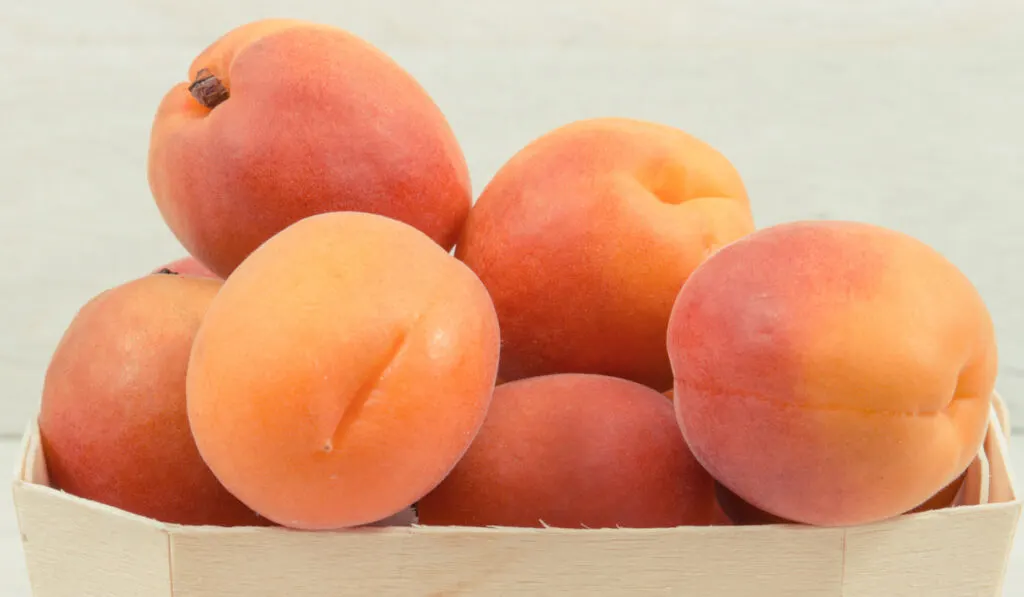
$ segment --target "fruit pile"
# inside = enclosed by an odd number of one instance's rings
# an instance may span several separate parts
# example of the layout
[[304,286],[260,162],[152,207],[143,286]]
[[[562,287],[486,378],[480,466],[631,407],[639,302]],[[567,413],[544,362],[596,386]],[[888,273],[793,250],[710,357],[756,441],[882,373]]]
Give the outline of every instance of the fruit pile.
[[550,131],[514,154],[474,200],[464,155],[442,112],[413,77],[377,48],[339,28],[292,20],[264,20],[233,29],[202,52],[189,68],[190,81],[171,88],[156,111],[147,162],[151,191],[163,219],[190,256],[103,292],[80,308],[56,349],[46,373],[38,424],[50,478],[59,490],[162,521],[194,525],[273,525],[316,531],[380,523],[413,511],[420,525],[637,527],[785,522],[827,526],[860,524],[952,504],[985,433],[998,360],[991,317],[977,291],[957,268],[931,248],[904,234],[866,223],[810,220],[756,228],[745,186],[733,165],[710,145],[667,125],[616,118],[580,120]]

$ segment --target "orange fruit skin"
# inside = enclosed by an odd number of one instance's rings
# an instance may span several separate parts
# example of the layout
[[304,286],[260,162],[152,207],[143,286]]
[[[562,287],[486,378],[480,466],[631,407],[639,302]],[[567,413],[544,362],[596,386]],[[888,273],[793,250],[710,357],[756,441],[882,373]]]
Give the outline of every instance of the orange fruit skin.
[[[721,484],[716,482],[715,486],[716,498],[724,518],[732,524],[741,525],[780,524],[792,524],[793,522],[760,510],[745,502]],[[960,475],[952,482],[922,504],[906,512],[911,514],[947,508],[954,506],[956,496],[959,491],[966,475]]]
[[895,516],[919,506],[960,476],[976,455],[984,438],[997,368],[997,352],[991,316],[976,289],[954,265],[929,246],[903,233],[864,223],[813,221],[789,223],[762,229],[720,250],[696,270],[681,290],[670,320],[667,343],[675,375],[674,402],[680,427],[696,457],[722,485],[755,508],[784,519],[822,526],[862,524]]
[[406,509],[443,479],[467,449],[485,419],[496,377],[500,339],[497,318],[485,289],[473,273],[425,235],[406,224],[374,214],[337,212],[304,218],[268,240],[233,272],[212,304],[196,338],[188,370],[188,413],[200,452],[223,484],[252,508],[280,525],[307,530],[343,528],[379,521]]
[[712,479],[690,454],[676,424],[671,403],[659,392],[627,380],[591,374],[557,374],[508,382],[497,387],[485,425],[463,459],[438,487],[418,502],[419,522],[426,525],[444,525],[589,528],[648,528],[711,524],[717,520]]
[[[187,250],[223,279],[263,241],[303,217],[333,211],[359,211],[381,214],[413,225],[448,250],[454,245],[473,200],[469,175],[463,153],[443,113],[422,86],[404,69],[376,47],[340,28],[290,19],[269,19],[252,22],[229,31],[196,56],[188,71],[188,83],[175,84],[160,101],[151,129],[148,159],[148,184],[164,221]],[[202,69],[218,78],[231,95],[210,110],[191,95],[188,87]]]
[[54,486],[68,493],[167,523],[227,526],[269,524],[226,491],[203,461],[191,434],[186,409],[186,369],[194,336],[205,312],[220,287],[219,281],[185,276],[153,275],[134,280],[103,292],[86,303],[74,317],[54,352],[46,372],[38,423],[49,476]]
[[581,120],[550,131],[526,146],[501,167],[474,204],[455,253],[479,275],[493,297],[502,327],[503,341],[501,376],[506,380],[568,372],[601,374],[632,380],[662,391],[673,384],[665,342],[667,323],[676,294],[693,269],[718,248],[755,229],[746,190],[736,169],[721,153],[681,130],[655,123],[618,118]]

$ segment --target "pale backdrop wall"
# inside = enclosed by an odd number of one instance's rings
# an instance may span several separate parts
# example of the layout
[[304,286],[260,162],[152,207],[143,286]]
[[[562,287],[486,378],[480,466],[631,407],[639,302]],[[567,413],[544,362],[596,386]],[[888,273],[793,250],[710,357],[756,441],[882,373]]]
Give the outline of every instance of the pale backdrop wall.
[[1024,422],[1024,201],[1024,67],[1024,4],[1017,0],[866,0],[842,3],[813,0],[618,0],[416,1],[318,0],[295,3],[280,1],[138,0],[34,0],[0,5],[0,235],[4,253],[0,279],[0,434],[18,434],[34,410],[48,356],[77,308],[91,296],[183,253],[154,210],[145,179],[145,153],[152,112],[165,89],[184,78],[191,58],[222,31],[263,16],[296,16],[348,27],[388,51],[422,81],[448,115],[467,153],[477,192],[509,155],[538,134],[574,119],[605,114],[664,121],[703,137],[728,155],[746,177],[759,225],[800,218],[842,218],[875,222],[908,232],[939,248],[976,282],[993,312],[1003,353],[999,384]]

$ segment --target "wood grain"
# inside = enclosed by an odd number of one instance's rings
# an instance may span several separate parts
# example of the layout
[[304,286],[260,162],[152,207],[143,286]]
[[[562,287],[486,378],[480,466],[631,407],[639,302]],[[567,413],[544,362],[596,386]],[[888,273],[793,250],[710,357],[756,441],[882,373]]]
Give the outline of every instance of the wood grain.
[[786,531],[751,528],[735,533],[704,529],[688,529],[659,534],[624,530],[576,532],[506,530],[499,533],[494,531],[393,529],[308,536],[286,533],[206,533],[194,530],[172,531],[176,597],[272,597],[287,593],[309,597],[332,597],[365,595],[367,583],[373,583],[375,596],[533,595],[676,595],[684,589],[694,595],[747,595],[755,580],[760,596],[820,597],[834,594],[842,571],[842,531],[819,529]]

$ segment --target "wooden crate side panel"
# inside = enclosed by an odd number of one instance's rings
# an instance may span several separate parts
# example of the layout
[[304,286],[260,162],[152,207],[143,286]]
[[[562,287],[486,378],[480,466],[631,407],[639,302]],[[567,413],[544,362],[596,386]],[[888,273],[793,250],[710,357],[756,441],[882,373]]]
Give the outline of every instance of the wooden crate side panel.
[[937,511],[902,517],[893,521],[848,529],[846,535],[846,558],[843,589],[843,597],[918,597],[924,595],[931,597],[997,597],[1005,572],[1007,556],[1012,547],[1016,524],[1022,508],[1018,502]]
[[171,547],[175,597],[273,597],[293,595],[305,597],[486,595],[517,596],[560,595],[616,596],[629,595],[713,595],[717,597],[841,597],[842,531],[823,529],[750,528],[641,531],[624,530],[571,532],[518,530],[372,529],[333,533],[304,533],[281,530],[214,530],[171,528]]
[[15,501],[33,597],[171,597],[168,535],[161,525],[63,494],[53,489],[16,481],[14,488]]

